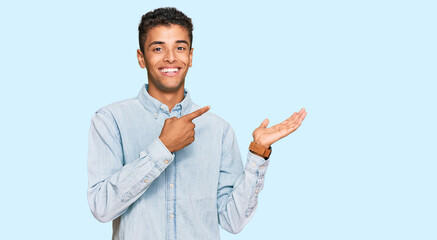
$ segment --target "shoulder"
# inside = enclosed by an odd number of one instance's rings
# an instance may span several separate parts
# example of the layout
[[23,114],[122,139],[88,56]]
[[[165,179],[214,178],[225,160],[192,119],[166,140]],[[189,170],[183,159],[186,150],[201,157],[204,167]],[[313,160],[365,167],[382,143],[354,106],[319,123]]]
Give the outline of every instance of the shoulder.
[[97,114],[102,114],[108,117],[113,118],[118,115],[122,114],[126,114],[133,111],[137,111],[139,106],[140,107],[142,106],[141,105],[136,97],[119,101],[111,103],[102,107],[95,112]]

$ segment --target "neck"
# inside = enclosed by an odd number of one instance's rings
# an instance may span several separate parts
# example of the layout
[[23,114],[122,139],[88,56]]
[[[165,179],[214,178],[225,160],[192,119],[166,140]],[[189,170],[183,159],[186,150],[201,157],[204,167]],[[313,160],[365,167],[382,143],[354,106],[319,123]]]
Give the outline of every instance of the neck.
[[148,91],[149,95],[156,99],[162,103],[168,106],[170,112],[176,104],[181,102],[184,98],[184,86],[182,85],[181,87],[174,91],[170,92],[165,92],[158,89],[154,86],[151,84],[149,84]]

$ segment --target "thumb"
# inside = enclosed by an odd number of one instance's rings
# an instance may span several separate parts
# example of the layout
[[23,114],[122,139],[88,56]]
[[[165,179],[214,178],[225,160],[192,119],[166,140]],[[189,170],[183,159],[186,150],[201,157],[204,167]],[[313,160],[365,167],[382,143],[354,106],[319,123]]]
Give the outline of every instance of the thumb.
[[260,127],[262,128],[266,128],[268,126],[269,122],[269,121],[270,120],[266,119],[261,123]]

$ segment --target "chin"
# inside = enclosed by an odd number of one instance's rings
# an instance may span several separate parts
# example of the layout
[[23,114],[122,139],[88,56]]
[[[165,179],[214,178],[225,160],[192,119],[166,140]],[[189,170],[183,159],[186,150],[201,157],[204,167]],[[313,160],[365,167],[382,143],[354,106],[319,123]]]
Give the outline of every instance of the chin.
[[184,81],[169,81],[164,83],[163,83],[159,85],[159,89],[164,92],[173,92],[178,90],[184,86]]

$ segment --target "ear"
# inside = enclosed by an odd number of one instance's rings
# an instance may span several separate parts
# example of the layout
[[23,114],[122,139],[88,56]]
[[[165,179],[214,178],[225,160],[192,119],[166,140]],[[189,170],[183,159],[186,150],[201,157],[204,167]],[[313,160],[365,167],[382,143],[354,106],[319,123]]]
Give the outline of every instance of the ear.
[[137,49],[137,56],[138,62],[140,66],[140,67],[144,69],[146,66],[144,56],[140,49]]
[[192,63],[193,53],[194,48],[191,48],[190,52],[189,61],[189,67],[192,67]]

